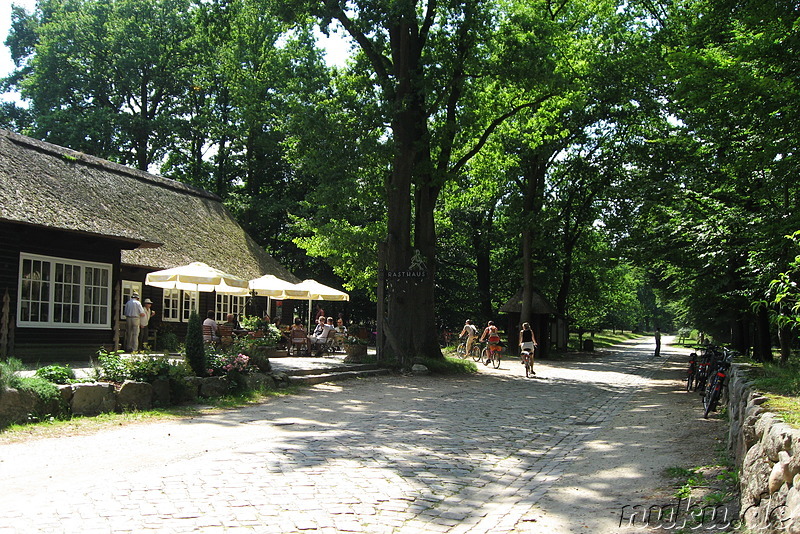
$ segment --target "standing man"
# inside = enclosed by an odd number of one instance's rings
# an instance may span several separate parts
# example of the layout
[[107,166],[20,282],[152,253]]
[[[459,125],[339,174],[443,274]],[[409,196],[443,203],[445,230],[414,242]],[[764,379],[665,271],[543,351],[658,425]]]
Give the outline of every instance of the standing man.
[[139,346],[144,348],[144,344],[148,342],[149,338],[149,323],[151,318],[155,315],[155,311],[151,309],[152,307],[152,302],[148,297],[143,301],[144,314],[141,318],[140,323]]
[[138,350],[138,343],[141,320],[146,315],[143,307],[139,300],[139,296],[137,292],[133,292],[129,301],[125,304],[124,311],[126,318],[126,350],[129,352],[134,352]]
[[661,341],[661,335],[660,328],[656,328],[655,335],[655,357],[659,357],[660,355]]

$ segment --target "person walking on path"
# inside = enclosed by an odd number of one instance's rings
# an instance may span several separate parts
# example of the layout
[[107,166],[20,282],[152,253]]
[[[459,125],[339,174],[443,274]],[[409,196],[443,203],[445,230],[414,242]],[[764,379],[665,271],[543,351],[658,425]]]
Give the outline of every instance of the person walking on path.
[[656,328],[655,335],[655,357],[659,357],[660,355],[661,341],[661,335],[660,328]]
[[125,305],[124,310],[124,314],[126,317],[126,342],[125,347],[128,352],[134,352],[138,350],[138,346],[141,321],[145,314],[144,308],[139,301],[139,296],[137,292],[133,292],[131,297]]

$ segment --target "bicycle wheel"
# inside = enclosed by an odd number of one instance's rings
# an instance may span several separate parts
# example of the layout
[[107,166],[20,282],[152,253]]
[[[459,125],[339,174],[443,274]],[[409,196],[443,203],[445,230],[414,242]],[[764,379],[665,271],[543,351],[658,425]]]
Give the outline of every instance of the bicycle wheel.
[[457,356],[461,358],[461,359],[465,359],[466,357],[466,344],[467,343],[463,342],[457,346],[456,351]]
[[496,369],[500,367],[500,351],[498,350],[494,350],[490,352],[492,357],[493,367]]
[[470,356],[471,356],[474,361],[479,362],[481,359],[481,350],[478,344],[476,342],[471,348]]
[[533,366],[530,357],[526,358],[524,363],[525,367],[526,377],[529,378],[535,375],[533,371]]
[[718,402],[719,394],[719,389],[715,387],[712,392],[707,394],[704,400],[705,403],[704,418],[708,418],[708,414],[712,411],[715,411]]
[[482,350],[480,354],[480,361],[486,365],[488,365],[489,361],[490,361],[491,357],[490,349],[487,347]]
[[686,387],[686,391],[691,391],[692,386],[695,378],[695,374],[696,373],[692,372],[688,374],[687,378]]

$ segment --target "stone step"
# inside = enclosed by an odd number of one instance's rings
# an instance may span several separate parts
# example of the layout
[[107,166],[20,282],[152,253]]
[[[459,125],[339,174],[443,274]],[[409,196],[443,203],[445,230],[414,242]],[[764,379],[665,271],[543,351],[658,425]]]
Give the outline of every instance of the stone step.
[[349,370],[336,370],[330,369],[325,372],[314,374],[288,375],[289,384],[300,385],[310,385],[328,382],[357,378],[363,378],[390,374],[390,369],[385,369],[375,368],[373,369]]

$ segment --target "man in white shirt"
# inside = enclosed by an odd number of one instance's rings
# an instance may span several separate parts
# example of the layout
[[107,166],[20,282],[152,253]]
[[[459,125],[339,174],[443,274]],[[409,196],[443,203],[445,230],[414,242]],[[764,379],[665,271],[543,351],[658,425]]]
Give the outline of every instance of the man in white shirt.
[[124,312],[126,319],[126,340],[125,347],[128,352],[134,352],[138,350],[138,345],[141,321],[145,314],[144,308],[140,302],[138,293],[134,292],[129,300],[125,305]]

